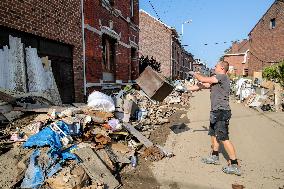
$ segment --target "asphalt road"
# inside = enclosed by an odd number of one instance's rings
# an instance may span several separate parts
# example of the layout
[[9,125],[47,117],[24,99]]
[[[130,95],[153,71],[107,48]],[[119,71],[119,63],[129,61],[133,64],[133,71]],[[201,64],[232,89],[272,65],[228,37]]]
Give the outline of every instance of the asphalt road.
[[235,146],[240,164],[243,172],[243,176],[226,175],[221,170],[222,166],[226,165],[225,155],[220,155],[221,165],[206,165],[201,163],[200,159],[208,155],[210,151],[210,139],[207,133],[210,106],[209,95],[209,91],[194,92],[194,96],[191,100],[191,107],[187,115],[191,122],[186,124],[188,128],[183,132],[176,134],[173,131],[168,137],[165,147],[173,151],[176,156],[172,158],[163,160],[155,163],[151,169],[155,177],[161,185],[161,189],[187,189],[191,188],[198,189],[231,189],[233,184],[239,184],[243,185],[248,189],[274,189],[284,188],[284,113],[274,113],[262,114],[243,105],[231,102],[232,113],[233,115],[230,124],[230,138]]

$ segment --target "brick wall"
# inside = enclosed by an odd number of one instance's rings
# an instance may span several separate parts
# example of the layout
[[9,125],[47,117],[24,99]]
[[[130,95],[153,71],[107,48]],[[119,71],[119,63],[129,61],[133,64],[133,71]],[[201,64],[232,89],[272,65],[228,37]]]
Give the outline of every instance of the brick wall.
[[[102,27],[107,27],[111,28],[110,21],[114,24],[112,30],[119,34],[120,39],[116,41],[115,48],[115,80],[121,80],[124,82],[128,82],[128,80],[137,78],[139,73],[138,66],[138,59],[134,60],[131,60],[131,48],[133,48],[133,43],[129,42],[131,41],[138,45],[139,41],[139,4],[138,0],[134,0],[134,16],[131,18],[130,0],[122,1],[114,1],[114,6],[105,6],[104,1],[102,0],[85,0],[84,6],[85,18],[85,28],[86,52],[86,69],[87,83],[92,83],[90,84],[99,83],[102,78],[103,72],[102,68],[103,56],[102,42],[103,38]],[[138,57],[138,48],[135,56]]]
[[243,63],[244,61],[244,55],[236,55],[226,56],[225,54],[224,59],[224,61],[226,61],[230,64],[228,65],[234,69],[233,72],[229,72],[232,73],[236,74],[236,76],[243,76],[244,74],[244,69],[247,69],[248,68],[248,64],[247,62]]
[[231,49],[224,55],[224,60],[228,62],[230,67],[229,69],[229,73],[234,74],[237,76],[245,76],[247,75],[248,63],[248,57],[249,45],[249,41],[246,39],[239,42],[233,42],[232,45]]
[[[250,47],[249,62],[249,75],[252,76],[254,71],[261,71],[263,67],[268,66],[274,63],[274,62],[278,62],[284,59],[284,2],[279,0],[274,3],[271,7],[264,15],[249,34]],[[270,23],[272,18],[275,18],[276,25],[274,29],[270,29]]]
[[63,1],[51,0],[38,1],[30,0],[0,0],[0,25],[38,36],[57,41],[73,46],[73,66],[74,74],[75,96],[76,101],[83,101],[83,82],[82,49],[81,11],[80,1],[76,0]]
[[182,54],[182,50],[181,45],[177,37],[177,35],[174,35],[172,39],[172,68],[173,66],[172,75],[173,79],[177,78],[181,79],[182,63],[182,58],[183,60]]
[[149,56],[150,59],[153,55],[154,60],[155,58],[160,64],[161,62],[161,71],[164,76],[169,77],[171,76],[171,51],[172,46],[171,45],[171,38],[172,32],[170,28],[145,12],[144,11],[140,11],[140,21],[139,26],[140,30],[139,43],[139,54],[145,56]]

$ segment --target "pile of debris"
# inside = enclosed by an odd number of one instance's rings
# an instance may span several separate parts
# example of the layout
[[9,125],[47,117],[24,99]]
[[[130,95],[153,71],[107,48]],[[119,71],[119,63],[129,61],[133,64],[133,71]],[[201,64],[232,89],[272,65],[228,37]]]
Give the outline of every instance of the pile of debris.
[[280,98],[279,102],[277,102],[281,105],[282,103],[282,108],[280,106],[280,112],[283,108],[284,111],[284,105],[283,101],[284,101],[283,89],[279,89],[278,93],[277,94],[276,84],[270,81],[264,81],[259,85],[253,85],[251,80],[242,78],[237,81],[235,86],[231,86],[232,88],[236,88],[236,92],[235,95],[237,98],[237,102],[242,103],[240,102],[244,102],[245,106],[251,107],[256,109],[260,111],[277,111],[276,105],[275,104],[277,100],[275,99]]
[[[2,126],[0,141],[2,167],[0,171],[0,188],[39,188],[43,187],[56,189],[67,188],[83,188],[87,189],[106,188],[120,188],[119,173],[125,165],[136,167],[138,162],[137,158],[141,157],[151,161],[158,161],[165,157],[170,157],[174,155],[162,147],[154,144],[149,139],[149,132],[169,122],[169,117],[175,113],[178,108],[169,105],[167,99],[160,103],[141,90],[136,90],[128,86],[112,97],[97,91],[89,95],[88,104],[78,103],[63,106],[53,106],[46,101],[36,97],[18,98],[7,92],[0,92],[0,98],[3,102],[1,106]],[[189,93],[185,93],[169,90],[167,96],[181,95],[184,104],[188,104]],[[26,123],[16,119],[28,114],[31,120]],[[22,114],[7,120],[9,113],[18,111]],[[16,162],[3,161],[12,158]]]
[[[92,184],[98,186],[102,184],[111,188],[115,188],[120,185],[114,176],[125,164],[131,164],[134,168],[137,164],[137,160],[136,151],[141,149],[143,145],[147,148],[153,148],[156,146],[137,130],[129,123],[115,118],[114,109],[115,111],[114,103],[108,103],[107,98],[111,102],[111,98],[97,91],[90,95],[88,105],[84,104],[73,104],[73,107],[54,107],[34,109],[39,115],[34,118],[29,125],[11,125],[4,130],[5,135],[1,139],[2,145],[7,144],[14,144],[14,147],[27,149],[25,156],[29,156],[24,163],[24,170],[20,171],[21,175],[17,175],[18,181],[21,181],[21,188],[38,188],[44,185],[53,188],[61,188],[65,185],[70,185],[70,189],[76,186],[88,186]],[[160,152],[160,156],[157,160],[168,155],[162,147],[156,147]],[[1,182],[2,187],[6,188],[8,183]],[[143,157],[152,156],[152,154],[147,152]],[[96,98],[92,100],[92,98],[96,92]],[[80,178],[75,176],[80,174]],[[100,169],[96,168],[100,165]],[[99,99],[98,95],[102,96]],[[156,109],[159,106],[155,105]],[[76,177],[76,179],[71,178]]]

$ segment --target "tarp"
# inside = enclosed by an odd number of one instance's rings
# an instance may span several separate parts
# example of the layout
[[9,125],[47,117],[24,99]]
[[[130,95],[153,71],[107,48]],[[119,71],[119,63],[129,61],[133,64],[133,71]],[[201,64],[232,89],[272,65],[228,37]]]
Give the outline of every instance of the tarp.
[[45,165],[41,167],[36,159],[39,157],[40,153],[39,149],[34,150],[34,151],[30,158],[30,163],[28,168],[25,174],[25,177],[21,185],[21,188],[29,188],[36,189],[40,187],[43,183],[45,179],[50,177],[56,173],[61,169],[62,169],[61,165],[67,160],[77,160],[77,156],[71,152],[78,147],[75,145],[63,150],[63,145],[61,139],[70,133],[68,126],[65,122],[59,120],[56,124],[65,134],[59,133],[54,131],[48,126],[36,134],[32,136],[24,143],[23,147],[28,148],[49,146],[50,148],[47,153],[49,160]]

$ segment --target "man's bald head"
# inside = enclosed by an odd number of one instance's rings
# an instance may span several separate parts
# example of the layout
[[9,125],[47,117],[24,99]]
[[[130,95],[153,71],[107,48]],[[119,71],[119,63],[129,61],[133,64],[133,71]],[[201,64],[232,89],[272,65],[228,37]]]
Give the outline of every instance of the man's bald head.
[[229,69],[229,63],[226,61],[222,61],[217,64],[220,64],[223,68],[226,73]]

